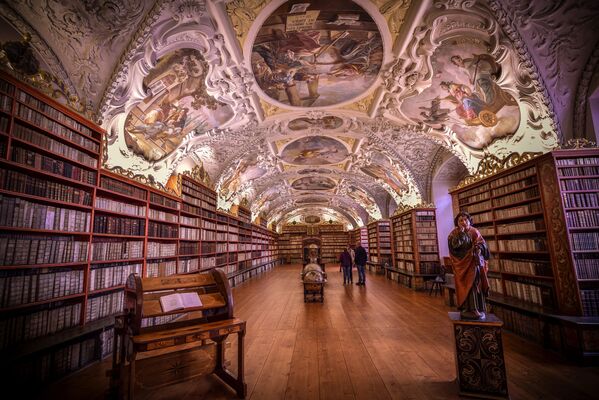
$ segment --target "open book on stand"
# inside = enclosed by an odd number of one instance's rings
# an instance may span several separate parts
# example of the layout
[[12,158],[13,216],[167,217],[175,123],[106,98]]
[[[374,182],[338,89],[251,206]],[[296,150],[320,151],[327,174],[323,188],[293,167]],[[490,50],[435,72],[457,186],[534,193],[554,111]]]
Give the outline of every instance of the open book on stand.
[[160,297],[160,302],[163,312],[168,312],[181,309],[196,307],[201,307],[202,305],[201,299],[199,297],[198,293],[194,292],[190,292],[186,293],[178,293],[172,294],[165,296]]

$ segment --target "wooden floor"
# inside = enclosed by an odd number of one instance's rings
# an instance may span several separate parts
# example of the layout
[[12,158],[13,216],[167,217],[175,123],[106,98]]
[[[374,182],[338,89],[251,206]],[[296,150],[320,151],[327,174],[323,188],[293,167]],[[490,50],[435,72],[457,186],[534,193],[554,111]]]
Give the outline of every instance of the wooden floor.
[[[328,282],[325,286],[325,303],[303,303],[303,288],[299,280],[300,266],[281,266],[233,289],[236,316],[247,320],[246,353],[246,379],[249,399],[458,399],[452,337],[452,326],[447,315],[448,310],[441,297],[429,297],[427,293],[411,291],[380,276],[367,274],[367,286],[344,286],[338,268],[327,267]],[[510,394],[512,399],[599,399],[599,367],[578,367],[535,344],[505,332],[503,336]],[[43,398],[78,399],[104,399],[108,383],[104,374],[109,365],[107,361],[88,368],[54,385],[44,392]],[[210,376],[143,395],[142,399],[232,399],[237,397],[215,377]],[[228,350],[232,355],[237,347],[234,342]]]

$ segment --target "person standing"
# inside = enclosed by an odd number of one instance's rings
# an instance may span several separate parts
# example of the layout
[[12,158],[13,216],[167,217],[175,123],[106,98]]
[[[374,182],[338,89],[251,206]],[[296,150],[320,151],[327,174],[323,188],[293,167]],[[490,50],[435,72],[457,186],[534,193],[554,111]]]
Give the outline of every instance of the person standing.
[[355,250],[355,263],[357,267],[358,271],[358,280],[357,285],[365,285],[365,267],[367,260],[367,253],[365,249],[359,244]]
[[349,246],[342,251],[341,255],[340,253],[339,261],[343,270],[344,284],[353,282],[351,269],[352,267],[352,261],[351,256],[349,252],[350,248]]
[[455,276],[456,299],[461,318],[472,320],[484,320],[486,310],[485,299],[488,293],[489,287],[487,276],[489,253],[485,240],[477,229],[472,226],[471,216],[466,212],[461,211],[454,219],[455,229],[448,235],[448,246]]

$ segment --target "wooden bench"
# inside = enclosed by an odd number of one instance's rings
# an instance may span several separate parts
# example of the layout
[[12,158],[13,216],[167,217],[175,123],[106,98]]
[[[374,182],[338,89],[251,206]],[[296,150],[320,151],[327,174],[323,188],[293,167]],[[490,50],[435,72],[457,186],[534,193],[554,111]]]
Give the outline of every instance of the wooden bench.
[[[124,313],[116,319],[112,369],[111,374],[111,387],[119,398],[133,399],[136,389],[155,389],[210,373],[214,373],[237,392],[238,397],[245,398],[248,389],[244,381],[244,339],[247,322],[233,317],[233,299],[228,280],[222,271],[212,270],[208,273],[203,273],[153,278],[142,278],[137,274],[130,275],[126,283]],[[188,292],[197,292],[201,300],[202,306],[163,312],[160,300],[161,296]],[[224,340],[232,333],[238,334],[237,377],[233,376],[225,367]]]

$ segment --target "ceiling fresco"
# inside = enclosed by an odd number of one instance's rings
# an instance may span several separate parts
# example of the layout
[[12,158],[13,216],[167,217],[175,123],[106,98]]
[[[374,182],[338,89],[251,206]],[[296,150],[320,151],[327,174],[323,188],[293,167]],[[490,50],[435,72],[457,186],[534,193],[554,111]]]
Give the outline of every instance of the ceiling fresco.
[[587,98],[599,83],[599,8],[583,1],[575,10],[562,1],[544,5],[517,0],[210,0],[87,1],[19,0],[0,3],[0,68],[37,87],[88,118],[92,118],[106,130],[103,164],[107,169],[162,189],[172,175],[194,170],[219,193],[218,205],[223,211],[246,201],[254,217],[262,216],[272,226],[293,221],[303,223],[340,222],[350,229],[393,214],[397,208],[432,202],[432,185],[439,181],[456,183],[467,173],[474,173],[482,159],[489,153],[502,160],[514,153],[547,152],[574,136],[586,135],[594,140],[592,121],[587,115]]
[[346,102],[360,95],[372,86],[382,66],[383,56],[383,43],[377,26],[370,15],[358,5],[350,1],[313,0],[305,3],[295,2],[285,2],[272,13],[259,28],[252,46],[251,63],[256,82],[268,100],[294,107],[318,107],[335,105]]

